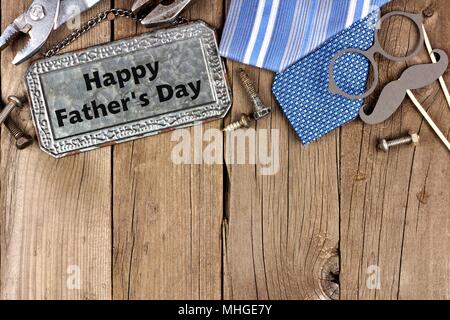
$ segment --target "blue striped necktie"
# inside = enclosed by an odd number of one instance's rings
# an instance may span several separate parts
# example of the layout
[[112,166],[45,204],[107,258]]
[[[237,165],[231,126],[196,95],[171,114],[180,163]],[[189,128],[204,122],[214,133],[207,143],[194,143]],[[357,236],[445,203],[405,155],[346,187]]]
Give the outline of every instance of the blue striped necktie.
[[328,39],[366,16],[390,0],[232,0],[229,10],[220,47],[220,52],[223,57],[243,63],[278,72],[283,70],[316,49]]
[[[319,139],[339,127],[357,118],[364,100],[350,100],[330,92],[328,86],[329,81],[328,68],[334,53],[346,48],[357,48],[365,50],[373,44],[378,8],[391,0],[237,0],[233,0],[229,12],[220,49],[223,56],[236,61],[281,73],[276,76],[273,87],[274,96],[294,129],[304,144],[308,144]],[[345,75],[346,82],[341,82],[339,86],[349,92],[353,90],[364,91],[367,80],[369,68],[367,60],[357,55],[346,57],[338,74]],[[352,70],[348,70],[348,66],[352,66]]]

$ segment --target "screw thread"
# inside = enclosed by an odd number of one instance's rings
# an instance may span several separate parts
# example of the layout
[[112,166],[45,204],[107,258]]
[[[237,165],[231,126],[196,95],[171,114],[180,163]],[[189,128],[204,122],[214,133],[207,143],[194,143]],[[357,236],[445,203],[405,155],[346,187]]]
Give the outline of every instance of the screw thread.
[[21,150],[25,149],[33,144],[33,138],[27,134],[19,128],[15,121],[8,117],[4,123],[6,127],[16,141],[16,145],[17,149]]
[[11,118],[7,118],[5,122],[5,125],[10,132],[12,136],[16,139],[18,139],[24,136],[24,133],[19,129],[17,125]]
[[411,143],[413,141],[411,137],[403,137],[405,138],[401,138],[390,141],[388,141],[388,145],[389,147],[393,147],[407,144]]
[[254,82],[250,79],[249,75],[245,71],[245,70],[241,68],[239,73],[242,84],[252,103],[253,111],[253,117],[255,120],[259,120],[269,115],[273,110],[269,107],[265,106],[256,90]]
[[240,74],[240,78],[245,90],[251,99],[255,99],[259,98],[254,84],[247,73],[241,68],[239,74]]
[[235,131],[242,128],[249,128],[252,121],[252,119],[247,115],[242,115],[241,119],[238,121],[232,123],[226,127],[225,127],[223,131],[226,132],[230,132]]

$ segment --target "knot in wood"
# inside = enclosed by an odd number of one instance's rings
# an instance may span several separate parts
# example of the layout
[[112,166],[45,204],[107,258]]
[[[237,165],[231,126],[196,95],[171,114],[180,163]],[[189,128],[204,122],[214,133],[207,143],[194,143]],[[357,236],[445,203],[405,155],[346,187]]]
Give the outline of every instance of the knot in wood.
[[321,271],[321,279],[320,284],[321,288],[328,299],[333,300],[338,300],[340,296],[340,266],[339,257],[337,253],[336,253],[325,261]]
[[433,16],[435,11],[433,7],[430,6],[428,7],[427,8],[423,10],[423,15],[428,18],[432,17]]

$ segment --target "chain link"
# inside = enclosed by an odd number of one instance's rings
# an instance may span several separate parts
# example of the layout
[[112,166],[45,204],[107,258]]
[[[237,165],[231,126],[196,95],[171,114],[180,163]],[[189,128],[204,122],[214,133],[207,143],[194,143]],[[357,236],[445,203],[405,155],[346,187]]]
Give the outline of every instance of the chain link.
[[53,56],[75,41],[84,34],[89,31],[102,22],[108,19],[108,15],[112,14],[116,17],[122,17],[133,20],[138,22],[142,20],[138,17],[130,10],[114,8],[102,12],[97,15],[84,24],[79,28],[75,30],[52,48],[45,53],[44,57],[48,58]]

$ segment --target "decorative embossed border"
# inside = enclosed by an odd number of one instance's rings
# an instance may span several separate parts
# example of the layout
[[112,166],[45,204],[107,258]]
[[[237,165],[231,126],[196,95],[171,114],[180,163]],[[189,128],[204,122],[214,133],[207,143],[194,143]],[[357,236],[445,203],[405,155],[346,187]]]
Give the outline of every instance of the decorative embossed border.
[[[218,53],[215,31],[202,20],[168,29],[164,29],[133,38],[114,42],[89,48],[81,51],[69,53],[38,61],[29,68],[25,76],[31,107],[32,114],[41,148],[45,152],[56,158],[96,149],[100,147],[155,135],[167,130],[186,127],[212,119],[224,118],[232,106],[231,92],[228,87],[223,63]],[[55,141],[52,132],[43,89],[40,79],[41,74],[117,56],[192,38],[201,38],[212,85],[215,90],[217,102],[213,104],[193,108],[153,117],[119,126]]]

